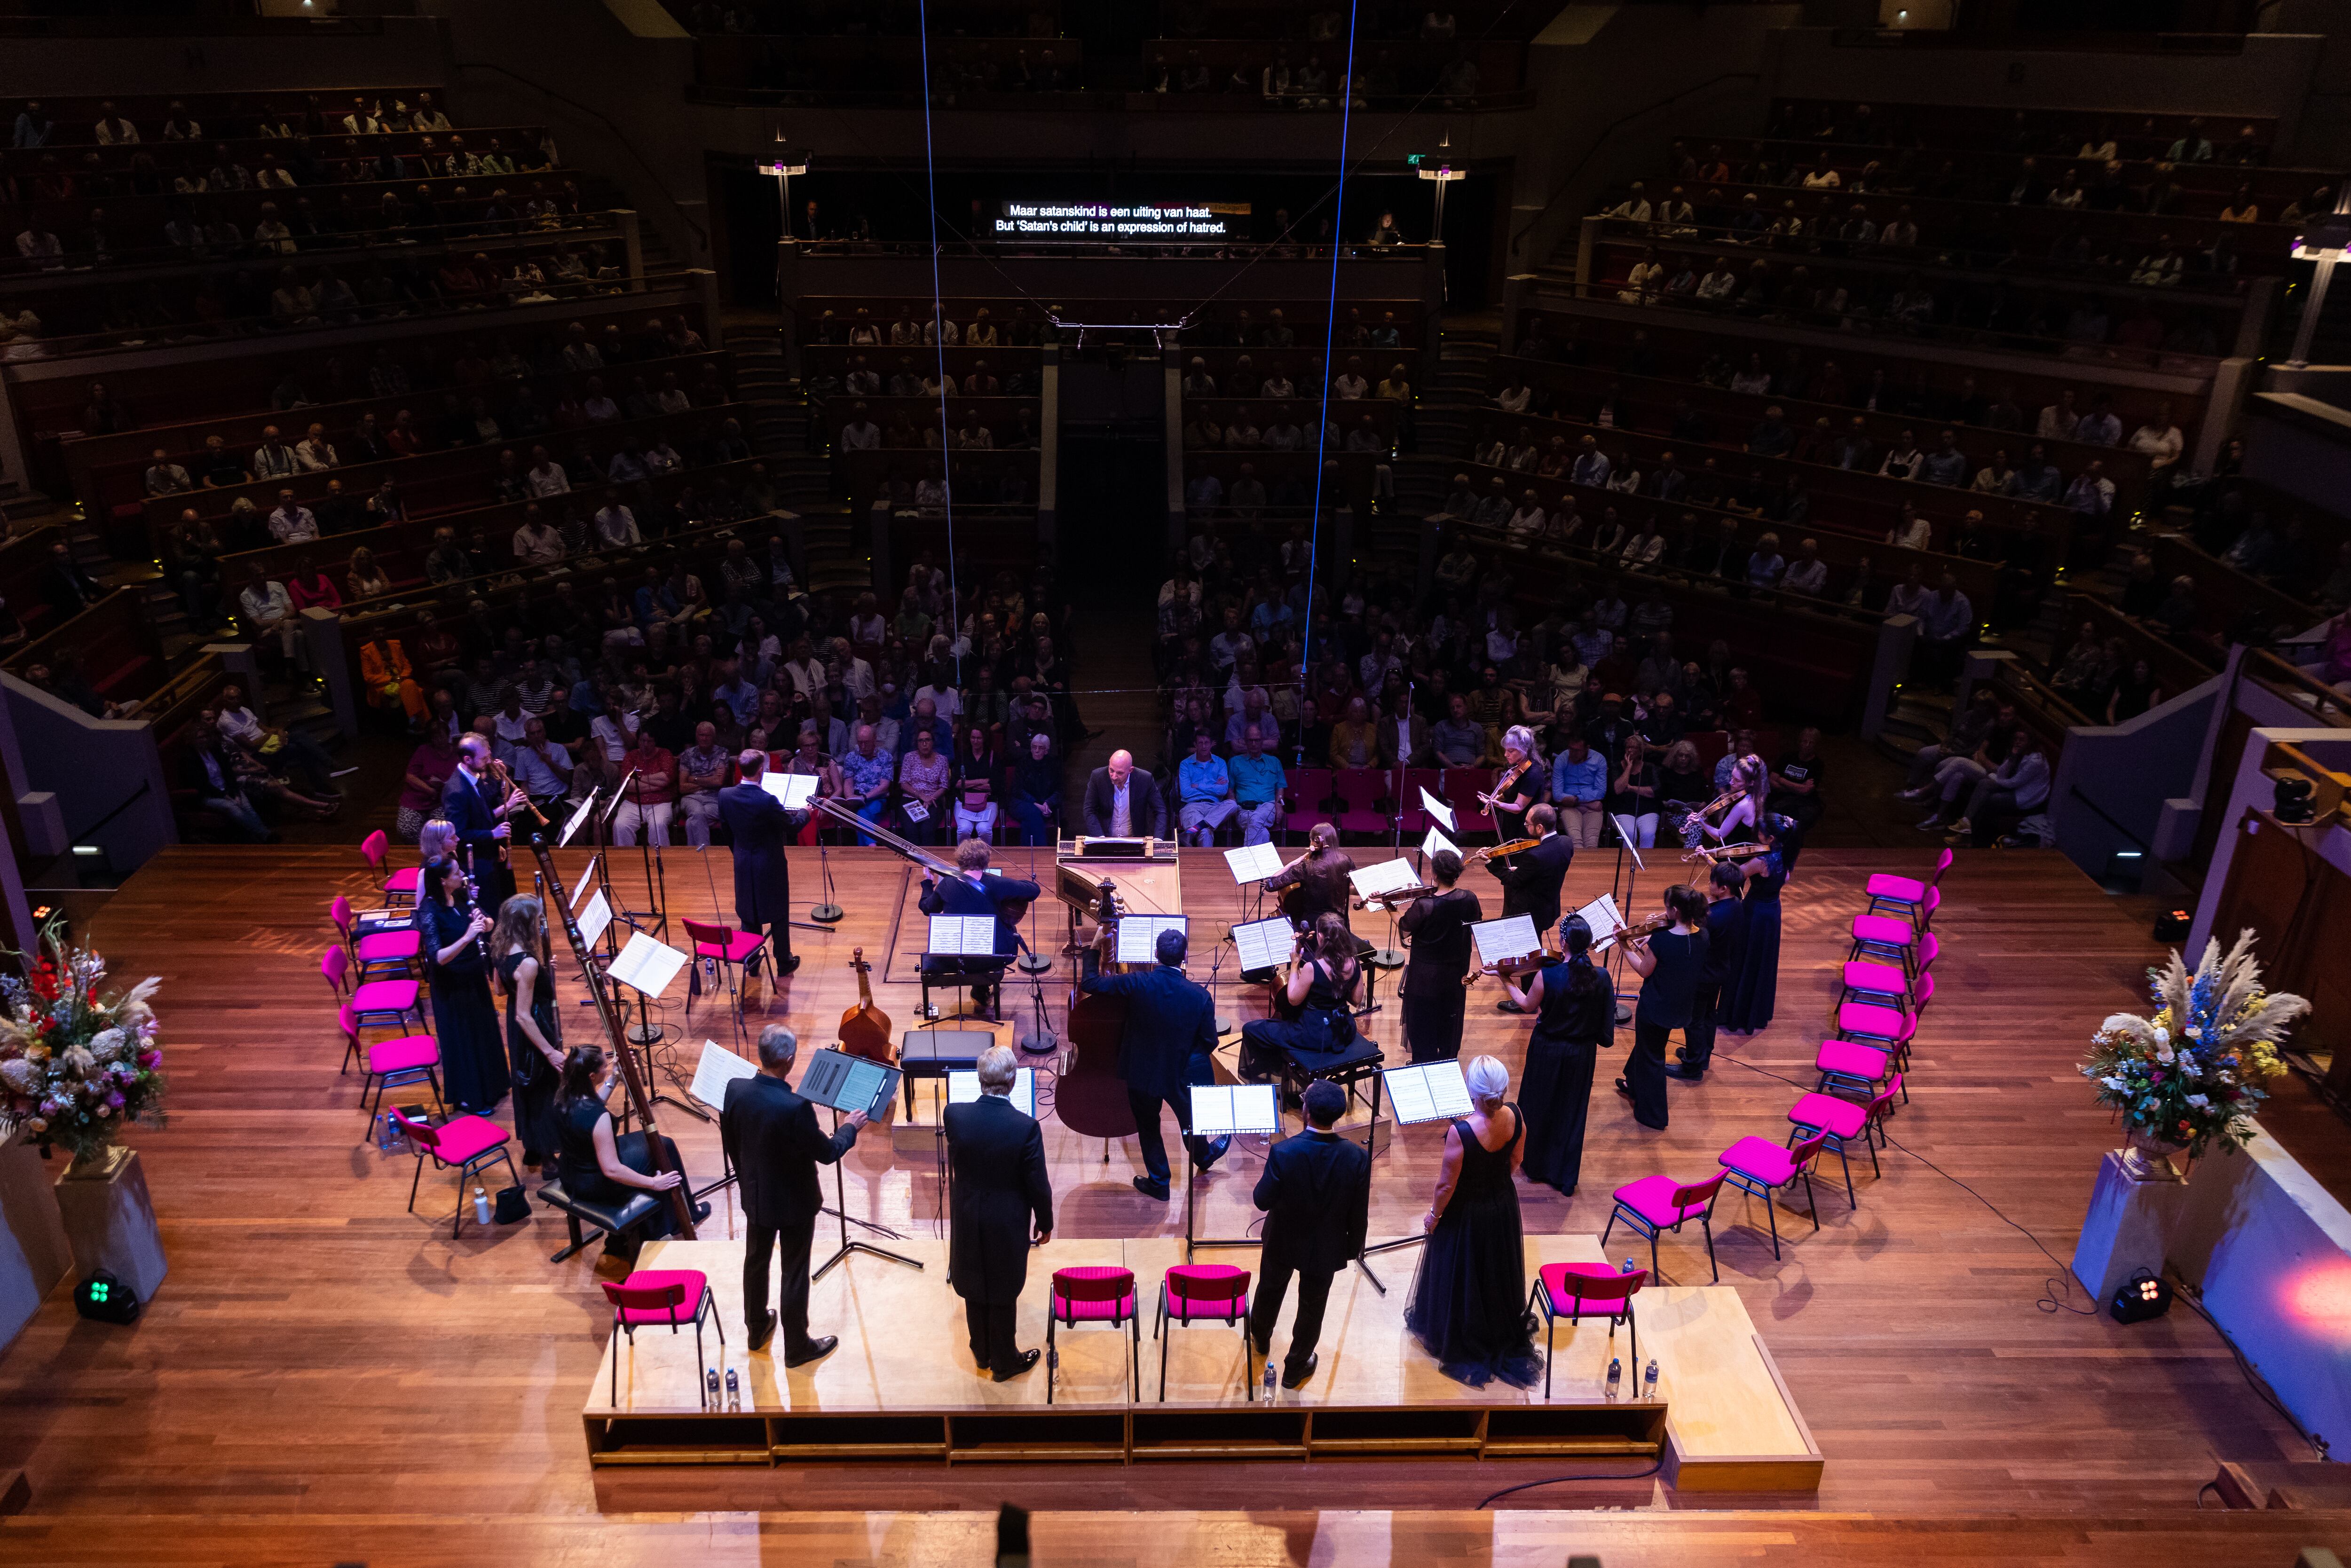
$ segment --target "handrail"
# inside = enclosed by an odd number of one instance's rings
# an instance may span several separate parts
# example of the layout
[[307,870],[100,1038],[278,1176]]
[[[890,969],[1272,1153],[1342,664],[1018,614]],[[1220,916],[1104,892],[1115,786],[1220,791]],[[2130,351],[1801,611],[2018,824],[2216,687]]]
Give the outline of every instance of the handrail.
[[2110,827],[2137,846],[2143,855],[2151,852],[2148,843],[2120,822],[2082,791],[2078,785],[2069,786],[2069,795],[2089,809]]
[[2337,727],[2351,727],[2351,701],[2340,691],[2312,676],[2307,671],[2264,648],[2246,647],[2241,670],[2250,667],[2255,679],[2270,685],[2283,685],[2294,688],[2310,699],[2313,715]]
[[143,798],[152,790],[152,781],[143,779],[137,788],[126,798],[97,821],[73,831],[71,836],[77,839],[86,838],[103,829],[125,810]]
[[1705,81],[1679,90],[1642,108],[1622,114],[1587,141],[1583,152],[1545,197],[1535,216],[1510,235],[1505,254],[1514,255],[1520,241],[1545,217],[1594,155],[1625,124],[1668,108],[1680,100],[1727,81],[1740,79],[1761,80],[1761,73],[1753,71],[1721,72]]
[[455,68],[493,71],[549,97],[602,125],[643,172],[651,186],[670,206],[677,220],[694,234],[705,255],[711,248],[706,230],[688,216],[684,207],[670,193],[667,184],[615,122],[606,115],[554,89],[504,66],[486,61],[459,61]]

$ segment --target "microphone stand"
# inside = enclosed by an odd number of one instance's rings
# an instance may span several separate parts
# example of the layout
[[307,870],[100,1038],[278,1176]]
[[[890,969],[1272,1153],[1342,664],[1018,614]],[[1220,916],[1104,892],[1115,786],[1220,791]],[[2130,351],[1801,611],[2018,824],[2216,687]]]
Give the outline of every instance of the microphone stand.
[[[1412,709],[1409,685],[1405,709],[1406,732],[1399,749],[1392,800],[1395,807],[1392,821],[1392,852],[1398,858],[1402,857],[1401,833],[1405,804],[1403,793],[1408,740],[1408,726]],[[1389,941],[1385,946],[1369,949],[1364,956],[1364,962],[1374,969],[1393,969],[1402,967],[1405,957],[1396,941],[1397,913],[1392,902],[1386,907],[1390,921]]]
[[[1645,867],[1637,850],[1632,843],[1631,821],[1620,815],[1608,816],[1604,810],[1604,820],[1614,822],[1619,841],[1615,869],[1612,873],[1612,896],[1616,894],[1622,878],[1623,897],[1618,901],[1620,915],[1631,922],[1631,906],[1638,873]],[[1628,994],[1619,984],[1625,966],[1626,942],[1611,943],[1610,967],[1612,994],[1614,999],[1614,1021],[1618,1028],[1632,1022],[1634,1009]],[[1626,863],[1629,851],[1630,867]]]
[[[1034,1021],[1027,1033],[1017,1036],[1016,1046],[1024,1055],[1049,1056],[1058,1050],[1059,1039],[1052,1031],[1041,981],[1042,975],[1053,967],[1051,959],[1040,954],[1016,926],[1015,936],[1021,953],[1014,967],[1029,977]],[[1030,881],[1034,881],[1035,845],[1029,845]],[[1033,903],[1029,913],[1035,914]]]
[[[925,1267],[923,1262],[862,1240],[852,1240],[847,1232],[852,1218],[846,1214],[842,1171],[843,1161],[832,1161],[836,1191],[836,1203],[831,1211],[840,1222],[840,1241],[836,1251],[821,1265],[812,1270],[810,1280],[820,1279],[833,1268],[855,1253],[864,1253],[920,1270]],[[893,1239],[904,1239],[897,1233],[870,1222],[857,1220],[860,1226]],[[833,1130],[838,1134],[841,1119],[840,1110],[833,1108]]]
[[639,818],[638,827],[648,902],[655,905],[650,912],[622,911],[633,925],[639,920],[651,917],[653,932],[665,940],[666,935],[665,898],[665,873],[657,870],[657,859],[653,842],[653,828],[645,808],[643,772],[640,769],[632,771]]
[[820,928],[832,925],[844,918],[845,911],[838,902],[835,883],[829,859],[829,843],[823,825],[820,823],[818,829],[818,841],[822,894],[820,901],[811,907],[809,917]]

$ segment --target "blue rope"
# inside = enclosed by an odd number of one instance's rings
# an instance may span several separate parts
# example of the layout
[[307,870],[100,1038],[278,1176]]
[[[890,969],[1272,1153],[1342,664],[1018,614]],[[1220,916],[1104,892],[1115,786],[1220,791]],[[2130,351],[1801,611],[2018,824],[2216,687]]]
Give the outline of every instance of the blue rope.
[[1335,338],[1335,306],[1340,261],[1345,242],[1344,186],[1353,90],[1353,65],[1359,0],[1351,0],[1347,49],[1342,82],[1343,117],[1337,193],[1334,207],[1332,262],[1326,312],[1326,337],[1317,440],[1317,464],[1312,516],[1310,524],[1310,555],[1301,664],[1301,689],[1311,690],[1311,646],[1313,599],[1319,559],[1319,541],[1328,435],[1332,354]]
[[[931,92],[927,59],[927,0],[918,0],[918,40],[924,87],[924,114],[925,132],[926,200],[934,288],[934,343],[939,396],[942,476],[945,502],[946,549],[950,587],[948,633],[951,650],[960,646],[960,620],[962,612],[957,584],[954,535],[951,439],[946,391],[945,340],[937,229],[935,153],[933,148]],[[956,685],[961,686],[961,653],[955,654]]]

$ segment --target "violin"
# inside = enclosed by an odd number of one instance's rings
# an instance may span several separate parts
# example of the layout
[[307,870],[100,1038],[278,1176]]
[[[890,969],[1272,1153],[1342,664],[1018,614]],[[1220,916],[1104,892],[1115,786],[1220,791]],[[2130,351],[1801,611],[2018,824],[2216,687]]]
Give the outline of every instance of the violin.
[[1686,853],[1682,860],[1689,863],[1720,863],[1749,859],[1769,852],[1771,846],[1766,843],[1756,841],[1697,849]]
[[1419,884],[1386,893],[1376,894],[1356,901],[1357,908],[1390,910],[1400,904],[1408,905],[1421,898],[1437,896],[1447,890],[1433,884]]
[[863,960],[862,947],[856,947],[850,966],[858,976],[859,1002],[843,1013],[839,1029],[841,1051],[888,1065],[897,1059],[892,1040],[892,1020],[874,1004],[870,987],[870,965]]
[[1481,976],[1516,977],[1536,972],[1556,961],[1556,956],[1546,950],[1539,950],[1520,956],[1503,960],[1489,966],[1473,966],[1463,977],[1464,988],[1473,984]]
[[1662,910],[1635,921],[1594,943],[1590,951],[1599,953],[1614,944],[1639,939],[1670,929],[1679,918],[1672,910]]
[[1470,857],[1482,863],[1520,852],[1529,852],[1539,847],[1541,841],[1533,837],[1524,837],[1470,851]]
[[1520,808],[1498,806],[1498,798],[1510,789],[1533,766],[1531,758],[1522,758],[1520,762],[1508,768],[1497,779],[1492,792],[1479,792],[1475,798],[1490,812],[1496,810],[1516,810]]

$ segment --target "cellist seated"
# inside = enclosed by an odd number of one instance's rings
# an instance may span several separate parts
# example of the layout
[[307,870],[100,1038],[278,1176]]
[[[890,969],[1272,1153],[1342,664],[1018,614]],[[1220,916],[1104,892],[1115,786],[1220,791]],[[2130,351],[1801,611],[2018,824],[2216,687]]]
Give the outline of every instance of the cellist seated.
[[956,876],[941,881],[926,874],[918,907],[924,915],[990,915],[995,919],[994,957],[925,956],[925,972],[933,976],[982,976],[969,986],[974,1005],[985,1009],[991,1005],[994,988],[1019,948],[1016,921],[1040,894],[1039,883],[989,873],[990,845],[977,837],[963,840],[956,848]]

